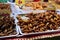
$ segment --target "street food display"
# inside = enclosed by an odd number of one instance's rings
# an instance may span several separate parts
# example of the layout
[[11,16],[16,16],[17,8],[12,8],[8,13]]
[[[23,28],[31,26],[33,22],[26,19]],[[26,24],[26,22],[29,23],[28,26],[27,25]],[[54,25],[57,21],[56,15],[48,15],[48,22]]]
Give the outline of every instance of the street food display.
[[18,22],[19,27],[20,26],[22,33],[30,33],[41,32],[49,30],[57,30],[59,28],[60,24],[60,15],[55,12],[48,11],[50,12],[40,13],[36,14],[32,13],[24,15],[24,16],[19,15],[17,16]]
[[[60,0],[43,0],[41,1],[37,0],[39,1],[36,0],[32,2],[32,0],[31,0],[28,2],[26,1],[25,3],[25,0],[17,0],[19,1],[15,0],[17,1],[14,3],[0,3],[0,38],[2,38],[16,36],[16,37],[22,35],[23,37],[25,33],[27,35],[28,34],[29,36],[29,33],[33,34],[36,33],[34,34],[43,33],[55,32],[60,30]],[[36,3],[36,1],[37,1],[37,2]],[[16,3],[16,4],[15,5],[15,3]],[[18,4],[18,5],[17,6],[17,4]]]

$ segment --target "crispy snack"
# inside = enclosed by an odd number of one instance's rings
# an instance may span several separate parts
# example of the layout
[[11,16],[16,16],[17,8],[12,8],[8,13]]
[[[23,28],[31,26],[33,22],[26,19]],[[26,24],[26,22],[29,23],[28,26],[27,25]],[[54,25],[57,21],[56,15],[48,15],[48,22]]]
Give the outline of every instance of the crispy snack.
[[26,3],[25,6],[27,7],[31,7],[31,9],[36,10],[36,9],[43,10],[45,8],[47,8],[47,4],[45,3],[42,4],[41,2],[29,2],[31,3]]
[[59,28],[60,24],[60,15],[54,12],[53,12],[49,11],[51,12],[40,13],[36,14],[30,13],[31,14],[27,14],[24,16],[29,18],[28,21],[24,22],[26,21],[22,21],[24,20],[20,17],[22,16],[19,16],[17,17],[18,21],[18,25],[20,26],[23,33],[29,33],[36,32],[40,32],[48,30],[57,30]]
[[11,16],[7,16],[5,17],[1,17],[0,20],[0,36],[3,36],[14,35],[16,34],[16,31],[15,26],[16,26],[13,18],[9,17]]
[[0,3],[0,15],[9,14],[11,14],[11,11],[10,4],[6,4]]

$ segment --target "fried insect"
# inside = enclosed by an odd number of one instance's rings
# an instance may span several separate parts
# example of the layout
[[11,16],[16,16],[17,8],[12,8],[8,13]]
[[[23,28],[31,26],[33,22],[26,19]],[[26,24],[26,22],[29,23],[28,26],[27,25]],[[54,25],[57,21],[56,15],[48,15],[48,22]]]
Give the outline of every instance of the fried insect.
[[29,18],[30,19],[26,22],[23,21],[20,15],[20,17],[17,17],[19,21],[18,24],[20,27],[21,25],[22,32],[25,33],[38,32],[49,30],[57,30],[59,28],[60,24],[60,15],[55,12],[49,11],[50,12],[40,13],[33,14],[35,13],[26,14],[25,16]]
[[0,18],[0,36],[3,36],[14,35],[16,34],[16,31],[15,26],[16,26],[14,21],[15,21],[12,17],[8,16],[4,17],[6,16]]

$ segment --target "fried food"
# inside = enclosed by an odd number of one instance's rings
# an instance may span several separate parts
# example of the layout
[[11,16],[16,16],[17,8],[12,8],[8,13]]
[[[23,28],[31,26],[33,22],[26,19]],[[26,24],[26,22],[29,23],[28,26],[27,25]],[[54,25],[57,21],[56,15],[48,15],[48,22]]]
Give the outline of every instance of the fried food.
[[25,6],[27,7],[31,7],[31,9],[36,10],[36,9],[43,10],[45,8],[47,8],[47,4],[45,3],[42,4],[41,2],[29,2],[31,3],[26,3]]
[[26,21],[22,21],[24,20],[20,17],[22,16],[19,16],[17,17],[18,21],[18,25],[20,26],[23,33],[28,33],[37,32],[41,32],[49,30],[57,30],[59,28],[60,24],[60,15],[53,11],[54,12],[49,11],[51,12],[40,13],[36,14],[33,13],[27,14],[24,16],[29,18],[28,21],[24,22]]
[[8,16],[3,16],[5,17],[1,17],[0,20],[0,36],[3,36],[14,35],[16,34],[16,31],[15,26],[16,26],[14,21],[15,21],[12,17]]
[[10,4],[5,4],[1,3],[0,6],[0,15],[9,14],[11,14],[11,11]]

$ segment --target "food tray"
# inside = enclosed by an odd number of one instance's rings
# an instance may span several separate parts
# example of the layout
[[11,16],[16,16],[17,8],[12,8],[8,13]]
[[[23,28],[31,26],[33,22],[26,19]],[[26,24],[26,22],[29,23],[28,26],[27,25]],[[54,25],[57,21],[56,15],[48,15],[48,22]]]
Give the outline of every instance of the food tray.
[[[15,30],[16,31],[16,34],[15,35],[12,34],[12,35],[8,35],[8,36],[0,36],[0,38],[8,38],[8,37],[19,37],[17,36],[20,33],[18,32],[18,27],[17,26],[15,26],[15,29],[17,29]],[[11,12],[10,17],[13,17],[15,19],[14,17],[13,11]],[[12,4],[10,4],[10,7],[12,11]],[[7,3],[6,3],[7,4]],[[13,8],[14,9],[14,8]],[[7,15],[8,16],[8,15]],[[15,21],[16,22],[16,21]],[[16,24],[16,23],[15,23]]]
[[[50,33],[53,32],[51,33],[55,32],[59,32],[60,31],[60,27],[56,30],[49,30],[41,32],[37,32],[33,33],[35,32],[31,33],[23,33],[21,30],[20,26],[18,24],[16,25],[20,28],[19,29],[20,34],[25,35],[27,35],[38,34]],[[17,24],[18,20],[16,17],[16,22]],[[20,15],[24,15],[22,14],[17,14]],[[59,15],[58,11],[57,12]],[[17,15],[16,14],[16,16],[17,16]]]

